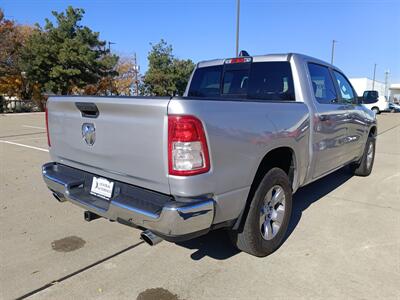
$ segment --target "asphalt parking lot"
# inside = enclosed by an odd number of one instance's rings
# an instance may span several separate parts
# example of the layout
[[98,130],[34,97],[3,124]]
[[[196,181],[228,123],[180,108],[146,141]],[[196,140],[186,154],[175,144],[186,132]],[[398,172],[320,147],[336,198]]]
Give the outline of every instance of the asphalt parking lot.
[[0,115],[0,223],[1,227],[0,252],[0,299],[11,299],[26,296],[33,299],[137,299],[264,299],[303,298],[400,299],[400,114],[383,114],[378,116],[379,135],[374,170],[368,178],[352,177],[343,169],[298,191],[295,196],[293,219],[287,240],[277,252],[265,258],[256,258],[232,249],[224,232],[217,231],[192,241],[179,244],[163,242],[153,248],[141,242],[137,230],[101,219],[88,223],[83,220],[83,210],[68,203],[61,204],[54,200],[42,180],[40,170],[42,164],[49,161],[43,113],[13,115]]

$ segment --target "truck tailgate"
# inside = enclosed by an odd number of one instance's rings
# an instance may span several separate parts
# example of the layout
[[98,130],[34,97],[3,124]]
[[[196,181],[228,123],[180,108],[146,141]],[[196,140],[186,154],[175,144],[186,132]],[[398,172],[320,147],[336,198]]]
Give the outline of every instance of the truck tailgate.
[[[98,175],[128,183],[164,193],[169,193],[167,158],[167,109],[170,98],[136,97],[52,97],[47,101],[50,142],[51,140],[50,155],[54,161],[93,173]],[[95,140],[92,146],[84,140],[83,129],[84,123],[95,129]],[[82,107],[88,104],[98,109],[98,117],[82,115]]]

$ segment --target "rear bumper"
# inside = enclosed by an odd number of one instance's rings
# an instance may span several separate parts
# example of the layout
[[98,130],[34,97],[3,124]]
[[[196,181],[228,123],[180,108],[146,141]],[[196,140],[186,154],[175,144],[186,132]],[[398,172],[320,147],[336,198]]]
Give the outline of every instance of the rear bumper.
[[179,237],[188,237],[199,232],[205,232],[209,230],[213,222],[214,216],[214,201],[211,199],[186,199],[189,201],[181,202],[176,201],[170,196],[151,191],[124,183],[115,181],[114,194],[109,201],[92,195],[91,196],[90,190],[93,174],[56,163],[53,162],[43,165],[42,170],[43,178],[48,187],[60,201],[69,201],[87,210],[97,214],[105,218],[134,226],[151,230],[163,237],[172,240],[179,240]]

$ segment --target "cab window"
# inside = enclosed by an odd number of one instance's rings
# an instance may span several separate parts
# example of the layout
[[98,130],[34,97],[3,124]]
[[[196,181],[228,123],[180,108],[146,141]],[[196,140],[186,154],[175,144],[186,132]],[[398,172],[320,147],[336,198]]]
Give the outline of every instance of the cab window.
[[315,98],[320,103],[324,104],[328,104],[337,103],[337,96],[336,91],[332,77],[328,68],[319,64],[309,63],[308,66],[309,71],[312,85]]
[[356,101],[356,97],[354,93],[353,89],[351,85],[344,75],[336,71],[333,71],[335,77],[340,91],[343,102],[348,103],[355,103]]

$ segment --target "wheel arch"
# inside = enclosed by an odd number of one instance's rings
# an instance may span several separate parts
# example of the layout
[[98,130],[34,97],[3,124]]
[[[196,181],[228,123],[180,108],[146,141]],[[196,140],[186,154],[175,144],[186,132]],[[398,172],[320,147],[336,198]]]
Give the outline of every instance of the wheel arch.
[[376,137],[377,135],[377,125],[376,127],[375,125],[371,127],[368,134],[369,137]]
[[238,218],[233,227],[234,230],[238,230],[243,225],[242,221],[246,219],[252,199],[256,190],[264,176],[269,170],[276,167],[281,169],[288,175],[292,188],[297,178],[297,164],[296,155],[294,149],[290,147],[286,146],[279,146],[268,151],[261,160],[255,173],[248,196],[246,200],[246,204],[244,208]]

